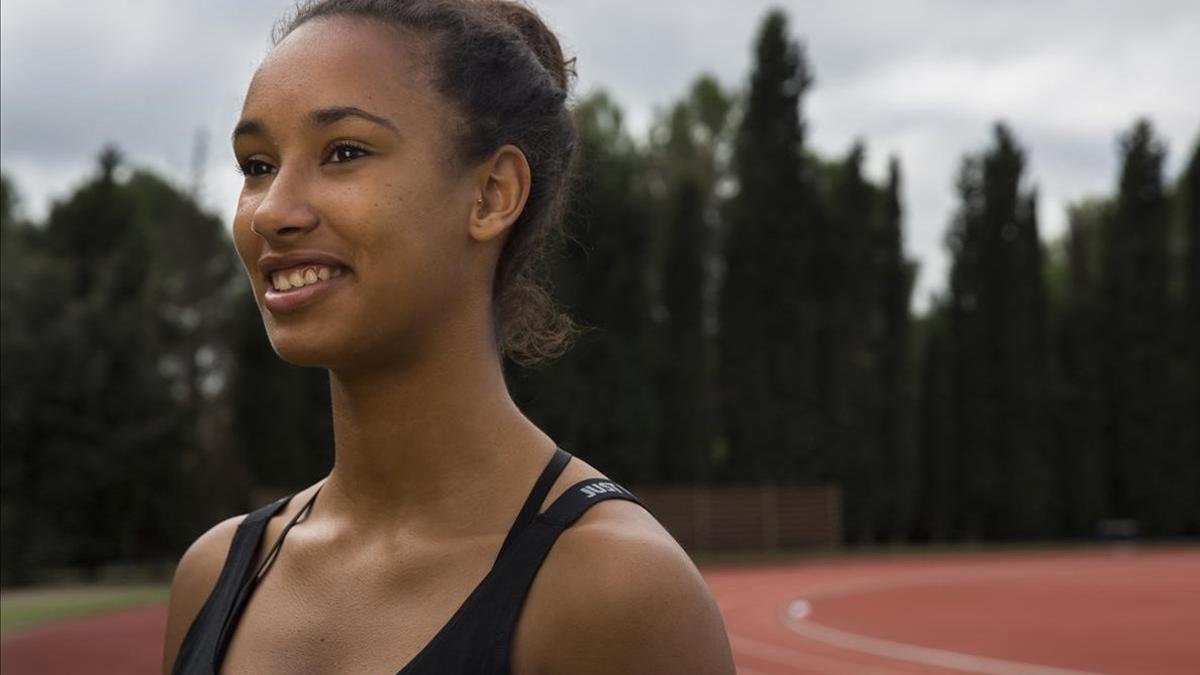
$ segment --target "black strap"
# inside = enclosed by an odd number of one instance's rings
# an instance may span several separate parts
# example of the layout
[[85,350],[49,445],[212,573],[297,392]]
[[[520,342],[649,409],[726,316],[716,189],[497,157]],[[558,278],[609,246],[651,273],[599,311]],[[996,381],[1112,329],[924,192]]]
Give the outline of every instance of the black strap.
[[[251,575],[250,565],[258,548],[257,546],[268,521],[275,511],[265,514],[255,513],[256,520],[250,521],[250,515],[242,525],[249,521],[254,543],[244,547],[246,560],[241,564],[242,572],[231,602],[225,607],[224,618],[213,649],[213,672],[218,672],[230,639],[230,631],[240,617],[248,598],[269,566],[275,559],[289,530],[305,515],[310,511],[323,485],[323,483],[282,529],[269,552],[257,569]],[[294,495],[290,495],[276,503],[287,504]]]
[[539,520],[561,528],[569,527],[593,504],[610,499],[618,498],[635,502],[645,507],[639,499],[628,490],[615,482],[602,478],[593,478],[580,481],[567,488],[545,512],[538,516]]
[[624,499],[646,507],[633,493],[616,483],[605,478],[593,478],[577,482],[568,488],[515,539],[511,553],[500,564],[496,574],[497,582],[491,585],[489,597],[490,614],[502,623],[489,626],[489,638],[491,642],[486,651],[491,664],[507,668],[515,625],[531,585],[547,555],[559,536],[595,504],[612,499]]
[[239,523],[232,540],[224,564],[212,591],[190,626],[181,645],[172,672],[178,674],[195,672],[195,668],[206,661],[205,656],[212,653],[217,646],[218,628],[224,621],[235,601],[242,582],[252,563],[266,522],[285,506],[293,495],[288,495],[250,513]]
[[554,454],[535,483],[530,493],[518,514],[503,543],[497,556],[497,561],[510,546],[519,533],[523,529],[534,520],[541,505],[553,484],[558,478],[572,457],[570,453],[556,446]]

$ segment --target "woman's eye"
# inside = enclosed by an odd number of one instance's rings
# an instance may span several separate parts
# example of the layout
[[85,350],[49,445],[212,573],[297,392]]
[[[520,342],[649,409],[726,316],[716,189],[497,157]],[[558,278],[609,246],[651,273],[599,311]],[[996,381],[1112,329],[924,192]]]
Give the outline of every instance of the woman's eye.
[[268,174],[272,168],[269,164],[260,160],[251,159],[239,164],[238,167],[240,172],[247,177],[256,177]]
[[329,161],[336,163],[342,163],[368,155],[369,153],[364,149],[354,145],[343,143],[334,146],[330,154]]

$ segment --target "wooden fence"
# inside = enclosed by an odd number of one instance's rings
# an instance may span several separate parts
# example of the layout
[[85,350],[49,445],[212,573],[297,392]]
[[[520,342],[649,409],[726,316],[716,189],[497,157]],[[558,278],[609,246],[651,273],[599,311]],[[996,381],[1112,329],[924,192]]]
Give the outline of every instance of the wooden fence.
[[806,547],[828,547],[840,544],[842,531],[840,490],[833,486],[656,486],[630,487],[630,489],[688,552],[756,551]]

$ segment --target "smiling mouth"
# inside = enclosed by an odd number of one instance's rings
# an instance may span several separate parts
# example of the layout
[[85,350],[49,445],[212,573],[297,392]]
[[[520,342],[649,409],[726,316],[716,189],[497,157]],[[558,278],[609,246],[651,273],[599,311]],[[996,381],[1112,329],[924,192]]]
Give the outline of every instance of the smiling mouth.
[[269,281],[273,290],[282,293],[321,283],[340,276],[343,272],[343,268],[318,264],[307,264],[276,271],[270,274]]

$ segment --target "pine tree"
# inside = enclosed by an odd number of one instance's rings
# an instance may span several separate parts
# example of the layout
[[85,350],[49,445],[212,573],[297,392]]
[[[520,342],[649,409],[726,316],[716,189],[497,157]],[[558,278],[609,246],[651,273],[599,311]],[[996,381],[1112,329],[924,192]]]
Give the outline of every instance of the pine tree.
[[[233,435],[227,386],[233,366],[230,340],[233,320],[230,296],[249,297],[241,281],[242,271],[222,220],[200,209],[192,196],[147,170],[134,171],[125,187],[135,197],[137,222],[150,225],[145,228],[149,245],[147,290],[142,301],[154,310],[159,337],[160,371],[166,374],[177,415],[181,417],[190,450],[183,458],[198,492],[205,495],[194,526],[200,529],[247,509],[250,486],[244,459],[255,452],[241,452]],[[261,402],[260,398],[253,414],[261,415]]]
[[727,175],[726,159],[732,101],[713,77],[704,74],[695,81],[685,96],[659,118],[651,132],[649,185],[653,203],[656,239],[652,244],[656,268],[653,316],[657,322],[656,368],[661,416],[660,479],[669,482],[697,482],[709,479],[719,461],[720,445],[716,443],[715,333],[716,265],[721,227],[718,187]]
[[803,156],[804,130],[800,117],[799,102],[812,81],[801,47],[787,37],[787,23],[782,11],[769,13],[758,35],[752,82],[736,140],[733,172],[738,190],[729,207],[723,247],[726,267],[719,304],[719,382],[724,433],[730,458],[725,475],[734,480],[782,480],[819,478],[823,468],[818,464],[813,413],[818,398],[811,371],[812,339],[806,320],[814,290],[809,274],[812,260],[811,234],[816,213],[811,180],[807,179]]
[[671,351],[662,360],[663,394],[661,398],[662,444],[660,450],[660,476],[667,481],[696,482],[706,477],[709,470],[710,417],[706,412],[705,381],[706,372],[705,337],[702,328],[702,297],[703,273],[701,251],[703,232],[701,220],[702,194],[695,178],[683,178],[671,192],[671,205],[675,206],[668,222],[673,246],[669,249],[664,270],[664,298],[667,312],[663,325],[663,346]]
[[872,350],[876,360],[875,380],[877,385],[869,426],[873,431],[872,444],[883,468],[885,497],[883,513],[876,515],[880,530],[896,541],[907,539],[914,524],[921,471],[915,445],[912,441],[913,429],[911,425],[913,393],[909,383],[912,377],[910,330],[911,317],[909,307],[916,271],[915,265],[904,257],[903,244],[901,192],[901,171],[898,159],[894,158],[889,162],[888,178],[883,195],[880,226],[875,229],[871,261],[876,270],[873,304],[878,325]]
[[936,543],[959,537],[963,484],[961,465],[963,455],[955,450],[955,415],[953,358],[948,309],[940,302],[935,302],[928,314],[916,326],[921,335],[918,342],[921,346],[917,441],[921,449],[918,462],[920,476],[916,502],[918,515],[916,529],[920,536]]
[[662,220],[665,224],[661,290],[663,313],[659,359],[661,427],[660,477],[669,482],[696,482],[706,477],[710,469],[712,432],[708,407],[708,363],[703,318],[705,271],[704,266],[709,228],[705,220],[710,190],[711,159],[704,157],[695,138],[696,112],[686,101],[675,106],[669,122],[667,142],[660,161],[665,190]]
[[1037,215],[1037,192],[1033,189],[1018,202],[1013,267],[1014,271],[1004,296],[1010,300],[1000,324],[1006,328],[1006,338],[1012,342],[1008,360],[1004,363],[1005,389],[1013,432],[1006,452],[1009,468],[1005,475],[1005,488],[1009,501],[1006,509],[1011,523],[1007,534],[1018,537],[1045,537],[1053,533],[1056,523],[1051,513],[1051,503],[1055,487],[1055,464],[1052,459],[1053,437],[1049,432],[1050,382],[1050,336],[1048,328],[1048,305],[1044,275],[1045,264]]
[[0,581],[6,585],[29,581],[34,570],[47,559],[44,533],[51,522],[49,509],[39,509],[39,494],[35,487],[44,465],[37,449],[41,434],[41,394],[46,388],[45,374],[51,360],[45,357],[44,331],[65,291],[65,277],[35,245],[32,228],[19,217],[20,201],[16,188],[7,175],[0,175],[0,352],[3,356],[3,366],[0,370],[0,451],[3,467],[0,478]]
[[961,204],[948,238],[952,259],[950,282],[950,319],[953,347],[955,447],[962,453],[964,530],[969,538],[1029,536],[1045,533],[1053,467],[1046,460],[1047,441],[1040,418],[1046,386],[1045,299],[1034,195],[1021,189],[1024,155],[1005,126],[997,125],[994,146],[986,154],[965,160],[959,184]]
[[18,221],[19,198],[16,189],[8,175],[0,173],[0,254],[5,254],[10,244],[17,246],[22,246],[22,238],[26,235],[24,226]]
[[[30,231],[20,284],[5,283],[4,313],[5,409],[4,447],[6,482],[14,471],[15,494],[5,489],[6,506],[17,508],[21,520],[29,525],[16,562],[17,567],[74,566],[93,571],[101,564],[165,554],[180,544],[179,518],[189,521],[187,483],[180,461],[186,426],[173,407],[167,379],[162,374],[162,335],[151,299],[155,291],[150,261],[154,243],[149,233],[158,223],[141,218],[141,193],[116,177],[121,157],[112,149],[101,153],[97,174],[68,198],[54,205],[44,226]],[[172,502],[183,495],[181,506]]]
[[878,296],[881,280],[881,261],[876,260],[875,242],[882,227],[879,193],[861,173],[866,148],[857,143],[842,162],[827,169],[829,186],[824,210],[828,217],[817,221],[813,273],[817,280],[811,314],[816,332],[814,366],[821,395],[817,407],[821,450],[843,488],[844,517],[848,537],[865,543],[877,539],[877,527],[886,507],[886,463],[892,459],[880,445],[879,426],[881,409],[878,355],[883,324],[882,308]]
[[214,518],[205,505],[223,506],[222,517],[241,502],[245,492],[226,427],[227,333],[220,308],[237,269],[221,222],[198,208],[191,197],[148,171],[127,171],[119,153],[110,147],[101,153],[96,174],[64,200],[54,204],[44,225],[11,225],[7,212],[4,219],[3,336],[5,579],[46,566],[76,566],[91,570],[110,562],[173,558]]
[[1162,173],[1166,151],[1148,122],[1140,121],[1121,140],[1121,170],[1115,208],[1104,235],[1103,289],[1106,300],[1104,323],[1107,405],[1104,435],[1109,441],[1111,488],[1116,514],[1139,519],[1145,532],[1151,534],[1173,534],[1182,531],[1192,502],[1186,481],[1188,458],[1172,449],[1170,369],[1171,365],[1168,232],[1168,208]]
[[1057,413],[1055,452],[1058,463],[1057,510],[1060,515],[1060,531],[1070,536],[1085,537],[1093,534],[1097,523],[1107,509],[1107,465],[1105,457],[1102,362],[1101,344],[1103,299],[1099,287],[1100,237],[1112,215],[1112,204],[1100,199],[1074,206],[1069,213],[1069,228],[1066,241],[1066,274],[1064,296],[1056,312],[1056,366],[1055,409]]
[[1186,275],[1185,279],[1184,324],[1182,332],[1185,369],[1183,379],[1183,407],[1179,422],[1187,428],[1182,435],[1179,451],[1182,458],[1191,468],[1192,477],[1190,490],[1193,500],[1184,510],[1191,515],[1187,533],[1193,535],[1200,534],[1200,468],[1195,459],[1200,456],[1200,367],[1200,143],[1196,143],[1182,181],[1183,220],[1187,247],[1185,262]]

